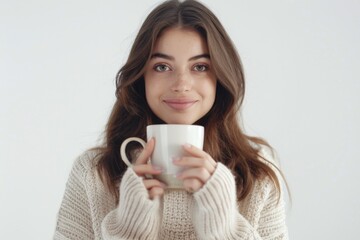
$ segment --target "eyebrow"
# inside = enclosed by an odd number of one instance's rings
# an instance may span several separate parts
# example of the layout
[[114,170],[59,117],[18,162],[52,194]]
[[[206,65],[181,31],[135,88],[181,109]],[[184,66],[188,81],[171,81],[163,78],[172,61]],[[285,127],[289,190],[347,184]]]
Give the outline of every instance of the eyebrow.
[[[162,53],[155,53],[151,55],[151,59],[154,58],[163,58],[168,60],[172,60],[176,59],[172,56]],[[189,57],[189,61],[198,60],[196,59],[205,58],[210,59],[210,55],[206,53],[198,55],[197,55],[190,58]]]

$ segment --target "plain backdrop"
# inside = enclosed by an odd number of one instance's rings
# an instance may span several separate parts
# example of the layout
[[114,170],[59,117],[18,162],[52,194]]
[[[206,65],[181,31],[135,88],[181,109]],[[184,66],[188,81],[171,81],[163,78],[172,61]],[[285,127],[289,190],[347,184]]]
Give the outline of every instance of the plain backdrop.
[[[228,1],[202,1],[212,9],[221,21],[236,45],[244,65],[247,83],[245,100],[243,108],[243,123],[247,133],[265,138],[274,146],[280,157],[281,164],[290,186],[293,202],[287,209],[287,219],[291,240],[319,240],[356,239],[360,234],[360,189],[358,185],[360,161],[360,72],[360,2],[356,0]],[[10,1],[0,0],[0,239],[52,239],[57,215],[73,160],[85,150],[98,144],[115,99],[115,75],[126,60],[129,49],[144,18],[159,1],[132,1],[54,0]]]

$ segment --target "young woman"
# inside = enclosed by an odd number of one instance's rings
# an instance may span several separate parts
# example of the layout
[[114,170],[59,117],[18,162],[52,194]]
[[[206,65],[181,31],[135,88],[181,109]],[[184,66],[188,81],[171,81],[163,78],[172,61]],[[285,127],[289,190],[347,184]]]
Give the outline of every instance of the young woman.
[[[108,122],[103,146],[87,151],[76,160],[70,175],[59,214],[54,239],[246,239],[288,239],[284,206],[281,193],[280,174],[270,153],[268,144],[261,139],[247,136],[241,130],[237,117],[244,95],[244,77],[239,57],[230,39],[221,24],[211,11],[197,1],[181,1],[174,0],[164,2],[151,12],[140,29],[126,63],[120,70],[116,79],[116,101]],[[134,167],[128,168],[122,161],[119,152],[120,145],[126,138],[135,136],[146,139],[146,125],[163,124],[197,124],[205,127],[204,151],[193,146],[183,146],[190,156],[176,159],[174,163],[187,169],[177,176],[183,182],[184,190],[169,190],[161,181],[146,178],[145,174],[158,175],[162,169],[147,163],[156,142],[151,139],[140,154],[136,154],[139,150],[137,145],[130,146],[130,153],[133,157]]]

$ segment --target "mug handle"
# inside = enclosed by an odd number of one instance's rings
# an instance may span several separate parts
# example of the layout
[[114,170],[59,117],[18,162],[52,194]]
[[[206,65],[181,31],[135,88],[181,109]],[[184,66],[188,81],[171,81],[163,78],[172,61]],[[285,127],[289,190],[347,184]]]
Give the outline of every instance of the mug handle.
[[132,165],[128,158],[127,159],[126,152],[126,147],[129,142],[135,141],[139,143],[145,148],[146,142],[140,138],[136,137],[129,137],[131,138],[127,138],[121,145],[120,150],[121,157],[124,162],[128,167],[132,167]]

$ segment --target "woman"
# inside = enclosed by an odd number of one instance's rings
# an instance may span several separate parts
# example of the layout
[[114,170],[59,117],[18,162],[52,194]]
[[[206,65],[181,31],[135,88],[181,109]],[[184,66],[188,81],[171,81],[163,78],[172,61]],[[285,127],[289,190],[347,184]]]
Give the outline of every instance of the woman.
[[[98,147],[84,153],[75,162],[68,181],[64,197],[58,216],[55,239],[288,239],[279,178],[280,174],[268,150],[269,146],[264,140],[244,135],[236,118],[244,96],[244,77],[239,57],[230,39],[221,24],[211,11],[197,1],[172,1],[163,2],[149,14],[139,31],[126,63],[120,70],[117,76],[116,101],[108,122],[103,146]],[[147,124],[197,124],[205,127],[204,151],[191,145],[184,147],[191,157],[176,159],[174,163],[187,169],[177,176],[183,182],[184,190],[168,190],[165,184],[155,179],[148,179],[143,176],[160,174],[162,170],[147,163],[156,143],[151,139],[139,155],[137,146],[130,146],[130,153],[133,157],[134,168],[127,168],[119,155],[119,147],[126,138],[135,136],[145,139]]]

